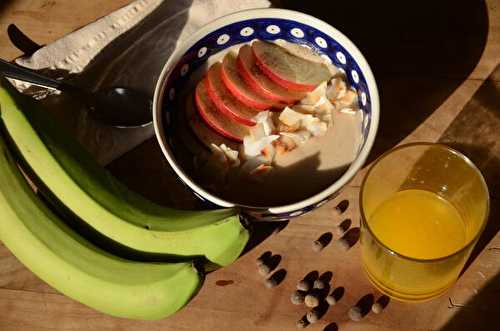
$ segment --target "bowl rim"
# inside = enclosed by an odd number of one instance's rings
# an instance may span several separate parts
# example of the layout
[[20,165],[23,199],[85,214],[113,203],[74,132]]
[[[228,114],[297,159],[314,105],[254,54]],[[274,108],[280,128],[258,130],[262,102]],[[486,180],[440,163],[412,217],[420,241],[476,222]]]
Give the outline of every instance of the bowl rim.
[[[162,151],[169,164],[184,183],[199,196],[221,207],[231,208],[236,207],[257,210],[267,210],[273,214],[279,214],[291,212],[303,209],[309,206],[318,204],[332,196],[343,187],[351,181],[364,164],[374,143],[379,123],[380,103],[377,85],[371,69],[363,55],[350,39],[338,30],[327,23],[310,15],[293,10],[273,8],[262,8],[258,9],[251,9],[235,12],[218,18],[206,24],[183,42],[171,55],[163,67],[155,87],[152,110],[155,135]],[[346,49],[355,60],[366,80],[371,102],[371,124],[362,149],[344,174],[328,187],[312,196],[294,203],[277,206],[255,206],[240,204],[222,199],[202,188],[189,177],[177,162],[166,140],[163,130],[162,105],[165,94],[165,83],[181,56],[197,42],[206,35],[226,25],[246,20],[260,18],[274,18],[290,20],[294,20],[314,27],[333,38]]]

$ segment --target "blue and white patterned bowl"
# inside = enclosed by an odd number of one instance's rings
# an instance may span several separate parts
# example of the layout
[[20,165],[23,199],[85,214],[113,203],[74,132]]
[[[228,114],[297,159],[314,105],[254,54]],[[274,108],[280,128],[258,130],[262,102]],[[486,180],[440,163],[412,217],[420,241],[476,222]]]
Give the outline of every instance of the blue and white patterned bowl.
[[[374,142],[378,126],[379,116],[379,97],[376,83],[371,70],[364,57],[352,42],[340,32],[328,24],[314,17],[294,11],[279,9],[255,9],[235,13],[218,19],[204,26],[175,51],[165,65],[156,86],[153,109],[155,132],[160,146],[170,165],[182,181],[200,198],[210,206],[229,207],[237,207],[248,214],[259,219],[274,220],[287,219],[301,215],[320,206],[339,194],[340,189],[348,183],[362,166],[366,159]],[[173,130],[169,130],[172,114],[176,109],[172,106],[177,91],[181,90],[188,80],[189,74],[205,64],[209,57],[237,44],[247,43],[256,38],[263,40],[271,40],[282,39],[290,42],[307,45],[320,52],[322,56],[330,60],[339,68],[345,72],[349,84],[358,91],[359,106],[363,113],[363,141],[357,156],[345,173],[326,189],[306,199],[287,205],[267,207],[244,206],[220,198],[206,190],[193,181],[176,160],[173,151],[172,140],[169,136]]]

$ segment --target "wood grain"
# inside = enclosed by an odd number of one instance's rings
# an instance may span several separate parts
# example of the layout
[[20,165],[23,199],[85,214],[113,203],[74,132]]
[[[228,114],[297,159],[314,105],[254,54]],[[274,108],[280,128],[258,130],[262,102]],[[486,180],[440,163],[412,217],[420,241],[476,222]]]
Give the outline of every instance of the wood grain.
[[12,46],[6,33],[8,24],[15,23],[21,30],[27,32],[30,37],[39,44],[46,44],[59,38],[133,1],[131,0],[123,0],[103,1],[93,0],[80,2],[76,5],[73,1],[59,0],[3,0],[0,4],[0,42],[0,57],[9,60],[21,55],[21,52]]
[[[324,233],[333,231],[335,225],[349,217],[353,228],[360,226],[357,202],[360,182],[366,170],[361,172],[337,199],[315,211],[294,220],[280,232],[270,236],[230,266],[209,274],[201,291],[188,306],[170,319],[153,322],[132,321],[105,316],[62,295],[41,281],[18,262],[4,246],[0,246],[0,330],[73,330],[224,330],[259,331],[294,330],[295,322],[306,313],[306,308],[289,303],[289,297],[297,281],[310,271],[333,272],[332,287],[345,287],[345,296],[315,325],[309,326],[308,330],[337,330],[331,323],[335,323],[339,330],[494,330],[495,319],[500,311],[496,302],[500,288],[500,241],[498,225],[500,151],[498,145],[500,133],[497,129],[500,71],[497,67],[500,62],[500,0],[490,0],[472,8],[470,2],[435,5],[433,13],[409,15],[398,8],[374,8],[364,2],[366,13],[350,1],[346,4],[335,3],[335,11],[326,4],[309,5],[303,9],[304,2],[280,1],[284,6],[305,11],[327,20],[353,38],[373,65],[382,95],[382,120],[380,133],[371,160],[387,149],[401,142],[420,141],[443,141],[463,149],[482,169],[492,190],[492,217],[476,257],[454,287],[441,297],[420,305],[391,302],[381,315],[368,314],[361,322],[350,322],[346,311],[365,294],[379,295],[367,281],[360,267],[358,243],[344,253],[333,244],[339,235],[320,253],[312,252],[311,243]],[[47,43],[129,2],[125,0],[79,2],[77,11],[73,2],[46,0],[3,1],[0,7],[0,29],[5,30],[7,23],[16,22],[40,43]],[[182,187],[172,176],[153,139],[111,164],[110,170],[130,187],[152,199],[165,204],[183,204],[183,197],[173,193],[172,186]],[[286,277],[276,288],[269,290],[263,286],[264,278],[256,272],[255,259],[267,250],[282,256],[278,269],[286,269]],[[471,13],[465,29],[436,31],[435,19],[444,17],[453,28],[467,12]],[[0,57],[11,58],[20,54],[8,45],[3,33],[0,37]],[[334,216],[333,209],[344,198],[351,204],[342,217]],[[435,52],[442,41],[444,53],[425,57],[425,51]],[[361,19],[344,16],[355,9]],[[385,40],[375,39],[375,34],[384,32]],[[403,57],[394,62],[390,57],[392,53]],[[371,24],[373,32],[367,32],[363,24]],[[483,136],[472,135],[478,126]],[[403,16],[390,22],[396,13]],[[429,22],[416,22],[425,16]],[[417,66],[411,66],[412,61],[420,61]],[[460,46],[465,52],[456,53]],[[256,232],[264,233],[262,226]]]

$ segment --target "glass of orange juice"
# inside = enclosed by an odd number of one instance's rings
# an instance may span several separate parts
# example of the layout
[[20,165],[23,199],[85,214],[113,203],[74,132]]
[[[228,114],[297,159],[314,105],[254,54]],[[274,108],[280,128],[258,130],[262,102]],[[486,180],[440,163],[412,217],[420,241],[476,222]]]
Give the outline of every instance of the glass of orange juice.
[[415,143],[397,147],[378,158],[369,170],[364,180],[360,193],[361,215],[361,245],[363,266],[371,282],[384,293],[396,299],[404,301],[420,301],[429,299],[441,294],[455,282],[487,222],[489,210],[489,196],[486,184],[479,170],[469,159],[459,152],[444,145],[425,143]]

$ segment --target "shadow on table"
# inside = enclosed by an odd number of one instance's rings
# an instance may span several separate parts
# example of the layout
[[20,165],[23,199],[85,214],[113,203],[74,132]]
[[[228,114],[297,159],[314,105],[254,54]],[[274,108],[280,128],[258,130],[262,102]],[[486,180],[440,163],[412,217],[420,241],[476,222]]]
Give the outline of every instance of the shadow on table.
[[[488,243],[495,237],[500,230],[500,120],[500,108],[498,107],[500,99],[500,81],[495,80],[490,76],[483,84],[468,103],[443,134],[439,141],[457,149],[465,154],[478,166],[486,180],[490,193],[490,213],[487,225],[464,268],[463,273],[471,265],[480,253],[487,254],[496,254],[500,257],[500,247],[487,247]],[[441,329],[445,331],[466,330],[494,330],[498,324],[498,296],[500,292],[500,274],[496,274],[472,299],[465,303],[461,302],[450,303],[449,309],[456,309],[458,313]],[[491,76],[500,74],[500,66],[498,66]]]
[[92,86],[96,89],[112,86],[124,86],[135,89],[152,96],[159,75],[166,61],[174,50],[180,35],[188,19],[188,11],[192,4],[193,0],[179,0],[175,1],[165,1],[135,26],[114,40],[100,52],[77,78],[80,83],[85,86]]
[[[276,1],[275,6],[302,11],[324,20],[344,33],[359,47],[371,65],[378,83],[381,96],[382,113],[379,134],[371,155],[371,160],[403,139],[429,117],[468,76],[476,65],[484,49],[488,32],[487,8],[484,1],[466,0],[462,1],[386,2],[356,1],[332,2],[322,1],[282,0]],[[155,141],[151,140],[136,148],[135,157],[126,155],[110,165],[110,170],[133,189],[162,204],[174,201],[176,205],[188,191],[177,180],[174,184],[168,177],[175,177],[163,157]],[[264,240],[275,231],[274,226],[259,225],[257,243]],[[148,155],[148,162],[137,162],[137,155]],[[112,65],[113,70],[135,70],[116,66]],[[109,83],[108,78],[104,78],[102,84]],[[131,172],[138,175],[130,176]]]
[[349,37],[359,48],[366,58],[373,71],[378,84],[381,101],[381,120],[378,135],[369,162],[407,136],[446,100],[449,95],[467,78],[478,62],[485,46],[488,32],[488,22],[487,9],[484,1],[471,0],[457,1],[320,1],[282,0],[275,3],[279,6],[307,13],[326,21]]
[[[448,145],[460,151],[469,157],[482,173],[488,186],[491,200],[489,220],[483,233],[475,247],[464,270],[468,267],[489,242],[500,230],[500,115],[500,82],[487,79],[468,103],[443,134],[439,141]],[[493,73],[500,72],[500,65]]]
[[[472,299],[465,303],[458,303],[454,302],[449,304],[448,309],[453,309],[458,311],[441,329],[441,331],[464,331],[468,330],[481,331],[490,331],[498,329],[498,297],[500,293],[500,273],[490,280]],[[490,253],[500,255],[500,251]]]

